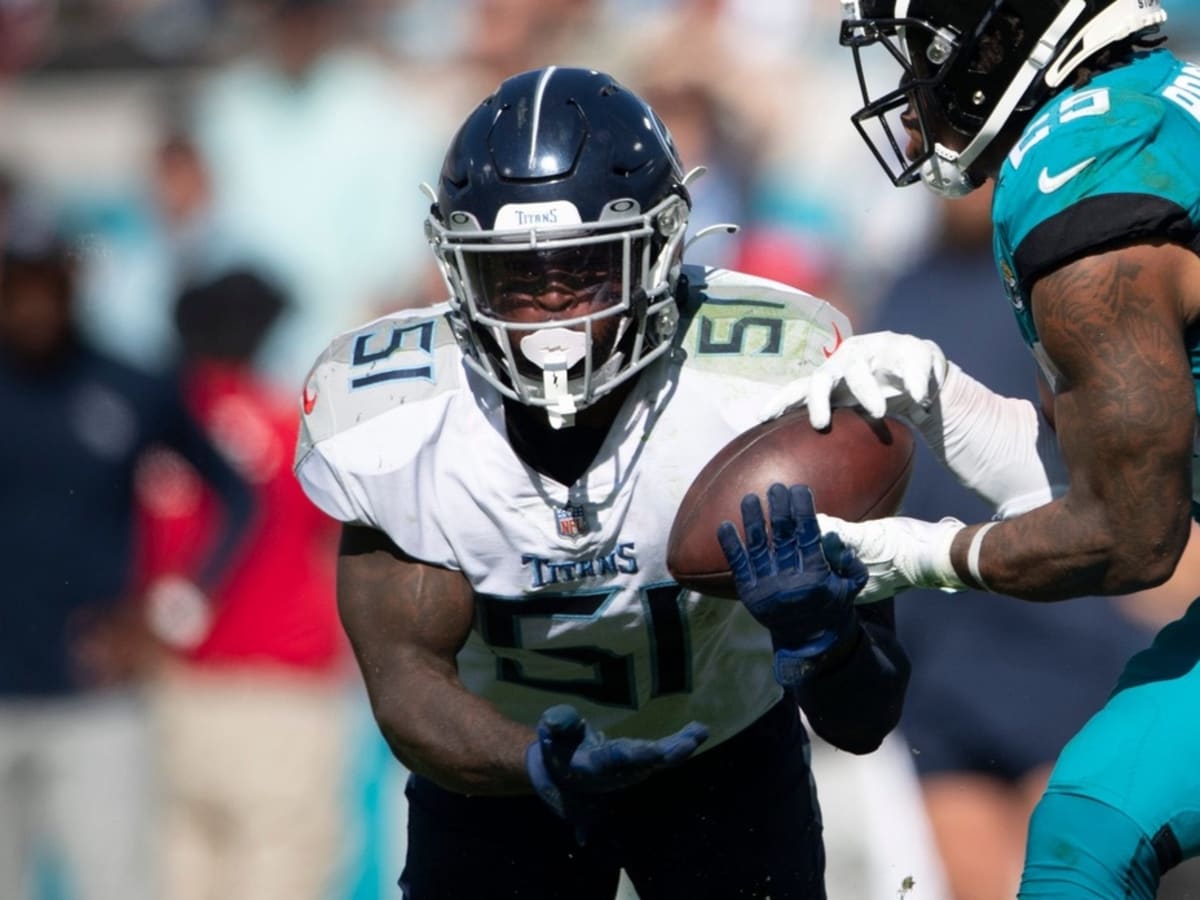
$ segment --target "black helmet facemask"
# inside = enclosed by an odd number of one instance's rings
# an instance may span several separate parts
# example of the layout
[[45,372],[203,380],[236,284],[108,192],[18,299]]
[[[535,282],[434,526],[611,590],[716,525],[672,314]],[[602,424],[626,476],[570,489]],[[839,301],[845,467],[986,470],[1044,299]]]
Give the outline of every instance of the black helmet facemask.
[[[1157,26],[1167,18],[1158,0],[845,0],[840,42],[853,51],[864,105],[851,119],[895,186],[921,181],[941,196],[959,197],[979,186],[981,180],[969,171],[996,137],[1016,117],[1033,112],[1083,62],[1108,45]],[[937,139],[947,125],[961,136],[961,149],[951,149]],[[922,151],[908,158],[905,124],[920,136]]]

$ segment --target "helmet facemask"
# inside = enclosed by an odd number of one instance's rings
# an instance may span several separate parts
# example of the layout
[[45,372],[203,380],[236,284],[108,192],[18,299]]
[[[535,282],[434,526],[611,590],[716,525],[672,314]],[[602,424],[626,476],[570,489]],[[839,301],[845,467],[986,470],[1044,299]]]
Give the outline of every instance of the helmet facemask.
[[[998,40],[997,30],[1005,27],[994,15],[1004,0],[994,0],[989,11],[969,33],[919,18],[860,20],[847,20],[842,23],[841,43],[852,49],[864,104],[851,120],[895,186],[905,186],[920,181],[941,196],[960,197],[977,188],[983,181],[969,170],[1006,122],[1014,108],[1008,108],[1001,80],[1004,74],[996,72],[987,47]],[[887,53],[874,52],[875,63],[866,60],[864,51],[873,46]],[[909,155],[910,141],[919,143],[919,151]],[[878,91],[875,86],[882,77],[887,86]],[[943,142],[949,137],[956,147]]]
[[584,223],[571,203],[515,205],[501,210],[497,228],[483,229],[470,213],[453,211],[443,224],[436,212],[427,220],[427,234],[451,294],[451,312],[467,365],[508,398],[545,410],[553,427],[572,426],[575,413],[614,390],[667,351],[679,318],[674,289],[689,209],[684,197],[672,193],[650,210],[641,211],[635,199],[617,199],[606,204],[598,221]]
[[[1156,27],[1165,17],[1157,0],[1109,0],[1105,2],[1030,0],[909,0],[891,3],[866,0],[847,4],[848,18],[842,22],[840,42],[852,50],[865,105],[851,119],[895,186],[921,182],[947,198],[961,196],[983,183],[972,168],[1004,129],[1020,126],[1076,66],[1110,43]],[[869,82],[878,80],[880,68],[864,59],[867,47],[886,50],[871,57],[889,59],[891,76],[883,90],[876,91]],[[903,150],[909,140],[904,124],[921,138],[921,150],[910,159]],[[908,17],[885,17],[902,7]],[[937,139],[953,135],[954,148]]]
[[[852,50],[864,105],[850,119],[894,185],[905,186],[921,180],[923,170],[939,164],[936,122],[945,122],[937,116],[936,103],[937,92],[950,63],[962,50],[962,42],[951,31],[934,32],[922,21],[910,19],[883,19],[866,21],[852,20],[842,22],[841,43]],[[910,158],[907,149],[915,136],[920,141],[921,153]],[[910,53],[919,33],[923,36],[924,53]],[[872,55],[874,62],[866,54],[867,48],[876,48]]]

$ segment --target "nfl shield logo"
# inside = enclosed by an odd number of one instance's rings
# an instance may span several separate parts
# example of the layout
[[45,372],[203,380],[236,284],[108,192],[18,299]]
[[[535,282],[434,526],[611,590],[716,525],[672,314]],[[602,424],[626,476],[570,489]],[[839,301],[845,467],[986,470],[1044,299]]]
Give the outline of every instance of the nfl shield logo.
[[589,529],[586,512],[583,506],[577,505],[567,505],[555,510],[557,529],[560,536],[569,537],[577,537],[588,533]]

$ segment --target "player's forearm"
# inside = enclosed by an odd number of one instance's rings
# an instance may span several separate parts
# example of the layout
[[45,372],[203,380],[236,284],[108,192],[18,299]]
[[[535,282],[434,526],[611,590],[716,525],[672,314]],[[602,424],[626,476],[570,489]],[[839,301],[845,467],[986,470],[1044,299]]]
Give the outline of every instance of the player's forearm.
[[857,644],[845,657],[830,666],[817,668],[794,692],[814,731],[825,740],[840,749],[859,754],[873,752],[898,723],[910,673],[909,661],[892,630],[871,624],[861,624]]
[[533,790],[524,768],[524,753],[534,738],[533,730],[503,717],[494,707],[466,691],[458,676],[455,659],[470,631],[474,610],[472,589],[460,573],[425,564],[407,557],[381,530],[348,525],[343,529],[338,566],[338,609],[368,691],[376,721],[397,758],[411,770],[452,791],[474,794],[513,794]]
[[[1190,527],[1187,502],[1172,504],[1165,501],[1158,502],[1155,516],[1138,519],[1125,515],[1103,516],[1098,509],[1074,509],[1069,496],[1018,517],[993,524],[978,544],[976,565],[984,586],[991,591],[1033,601],[1054,601],[1089,595],[1121,595],[1153,587],[1170,577],[1186,543]],[[988,526],[973,526],[958,532],[950,552],[956,571],[968,581],[975,584],[968,561],[971,545],[980,529]]]
[[532,790],[524,765],[525,750],[535,737],[533,730],[501,715],[492,705],[466,691],[456,678],[418,663],[395,668],[390,678],[370,691],[375,719],[395,756],[410,770],[429,779],[448,790],[473,795],[506,795],[528,793]]
[[[1186,312],[1195,257],[1180,248],[1136,244],[1087,255],[1040,278],[1033,286],[1032,309],[1045,360],[1056,371],[1052,410],[1057,435],[1069,474],[1069,490],[1061,499],[989,530],[981,545],[979,560],[982,578],[993,590],[1036,600],[1055,600],[1070,595],[1127,593],[1158,585],[1170,576],[1186,543],[1189,530],[1192,460],[1196,415],[1195,382],[1182,334],[1192,325]],[[951,558],[959,562],[972,535],[963,535]]]

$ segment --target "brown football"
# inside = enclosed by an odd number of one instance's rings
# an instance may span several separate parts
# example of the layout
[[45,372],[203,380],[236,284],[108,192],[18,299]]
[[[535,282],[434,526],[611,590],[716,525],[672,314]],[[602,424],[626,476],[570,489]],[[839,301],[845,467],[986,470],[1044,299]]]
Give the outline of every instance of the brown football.
[[743,494],[754,492],[764,498],[771,483],[806,484],[812,489],[816,511],[854,521],[893,515],[899,508],[913,469],[914,438],[908,427],[896,419],[871,420],[859,408],[834,408],[830,427],[819,432],[810,425],[807,409],[801,407],[746,431],[728,443],[705,466],[690,485],[675,516],[668,542],[667,565],[675,580],[684,588],[735,599],[734,583],[715,533],[722,520],[730,520],[742,532],[740,505]]

